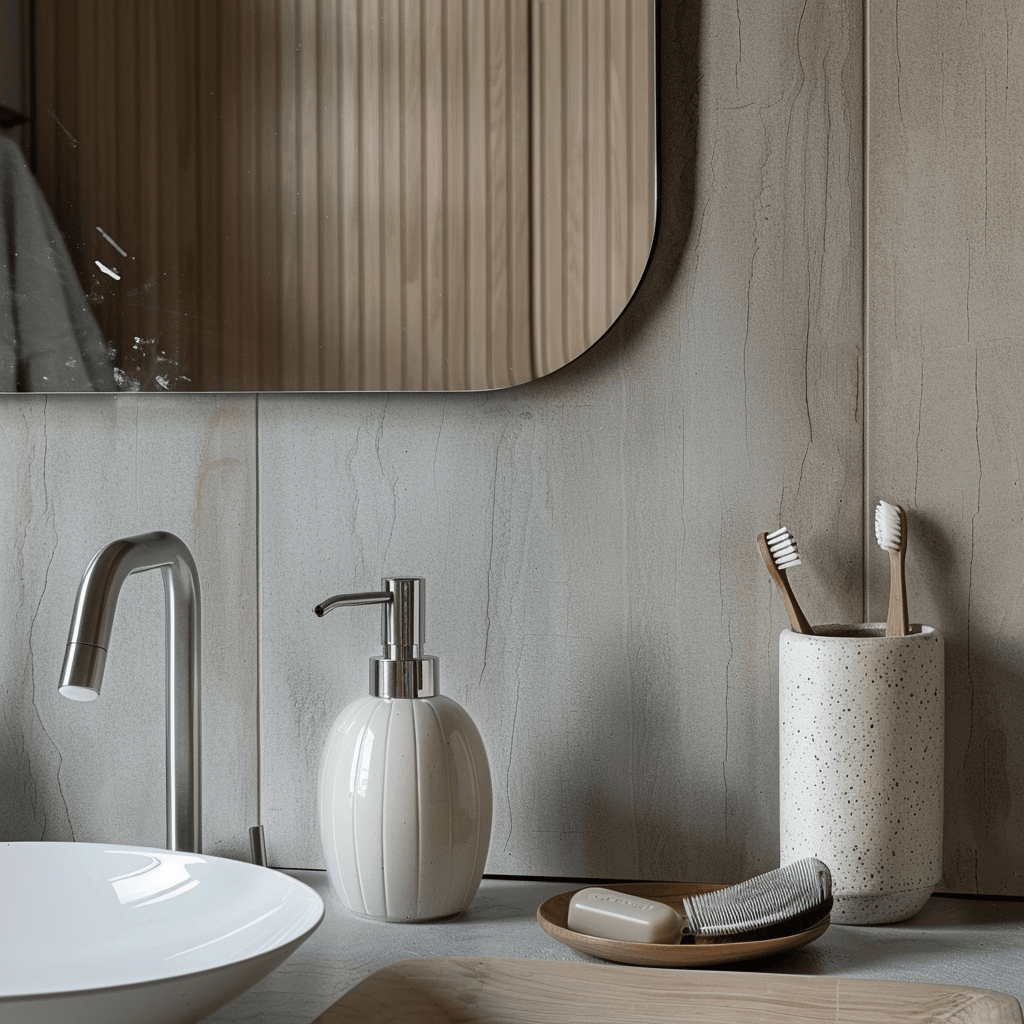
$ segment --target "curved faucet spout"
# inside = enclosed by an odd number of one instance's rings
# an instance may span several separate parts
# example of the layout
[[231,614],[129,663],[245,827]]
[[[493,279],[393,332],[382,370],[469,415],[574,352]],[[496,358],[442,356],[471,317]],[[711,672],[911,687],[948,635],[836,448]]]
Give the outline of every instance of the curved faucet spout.
[[193,558],[184,541],[169,532],[152,532],[114,541],[102,549],[88,565],[77,595],[59,686],[60,694],[75,700],[93,700],[99,695],[118,597],[125,580],[130,574],[160,568],[163,579],[166,603],[166,750],[167,848],[176,851],[201,852],[200,674],[200,629],[201,617],[199,575]]

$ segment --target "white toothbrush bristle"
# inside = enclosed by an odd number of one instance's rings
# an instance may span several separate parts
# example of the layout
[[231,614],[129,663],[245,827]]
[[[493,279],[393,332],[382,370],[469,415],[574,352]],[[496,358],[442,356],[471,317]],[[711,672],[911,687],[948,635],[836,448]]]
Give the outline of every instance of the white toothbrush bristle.
[[795,539],[787,528],[781,528],[766,535],[767,546],[777,570],[791,569],[801,563]]
[[883,550],[894,551],[899,551],[901,546],[901,528],[899,511],[898,507],[880,499],[875,510],[875,532],[877,543]]

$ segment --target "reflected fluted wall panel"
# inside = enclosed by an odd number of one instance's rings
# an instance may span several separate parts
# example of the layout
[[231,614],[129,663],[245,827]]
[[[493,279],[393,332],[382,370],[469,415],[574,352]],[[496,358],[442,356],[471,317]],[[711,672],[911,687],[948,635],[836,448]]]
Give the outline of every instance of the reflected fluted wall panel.
[[648,262],[655,216],[655,153],[653,67],[654,54],[649,44],[653,22],[652,5],[646,0],[532,0],[532,146],[534,351],[539,374],[551,372],[577,356],[610,324],[631,296]]
[[530,345],[529,0],[220,0],[215,4],[188,0],[38,0],[36,61],[39,104],[36,143],[38,173],[73,249],[105,335],[115,345],[125,386],[150,390],[157,374],[168,389],[293,390],[426,390],[504,387],[534,376]]
[[38,0],[36,47],[38,106],[35,146],[40,178],[74,251],[105,335],[117,349],[123,387],[147,390],[474,390],[506,387],[549,372],[579,355],[600,336],[628,300],[648,260],[655,210],[652,0],[179,0]]

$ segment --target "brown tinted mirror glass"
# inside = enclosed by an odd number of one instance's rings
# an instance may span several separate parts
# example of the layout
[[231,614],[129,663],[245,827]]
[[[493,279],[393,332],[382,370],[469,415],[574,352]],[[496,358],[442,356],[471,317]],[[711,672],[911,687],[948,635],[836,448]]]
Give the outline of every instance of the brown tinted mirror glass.
[[[20,208],[42,222],[31,243],[50,252],[21,247],[29,315],[13,315],[5,390],[280,391],[443,391],[503,388],[545,375],[573,360],[605,333],[630,299],[648,261],[655,219],[654,0],[33,0],[31,24],[31,120],[21,136],[29,184],[7,139],[3,173],[16,177]],[[58,272],[36,273],[41,262]]]

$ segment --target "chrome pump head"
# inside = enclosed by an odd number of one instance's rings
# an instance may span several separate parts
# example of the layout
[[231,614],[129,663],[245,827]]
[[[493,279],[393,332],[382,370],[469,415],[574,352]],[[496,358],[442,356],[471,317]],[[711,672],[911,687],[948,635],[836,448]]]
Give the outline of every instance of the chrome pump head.
[[370,658],[370,694],[374,696],[405,699],[433,696],[438,693],[438,658],[423,654],[424,631],[424,601],[425,579],[417,577],[383,578],[381,591],[342,595],[330,598],[314,608],[315,614],[321,617],[334,608],[373,604],[382,604],[382,634],[383,656]]

